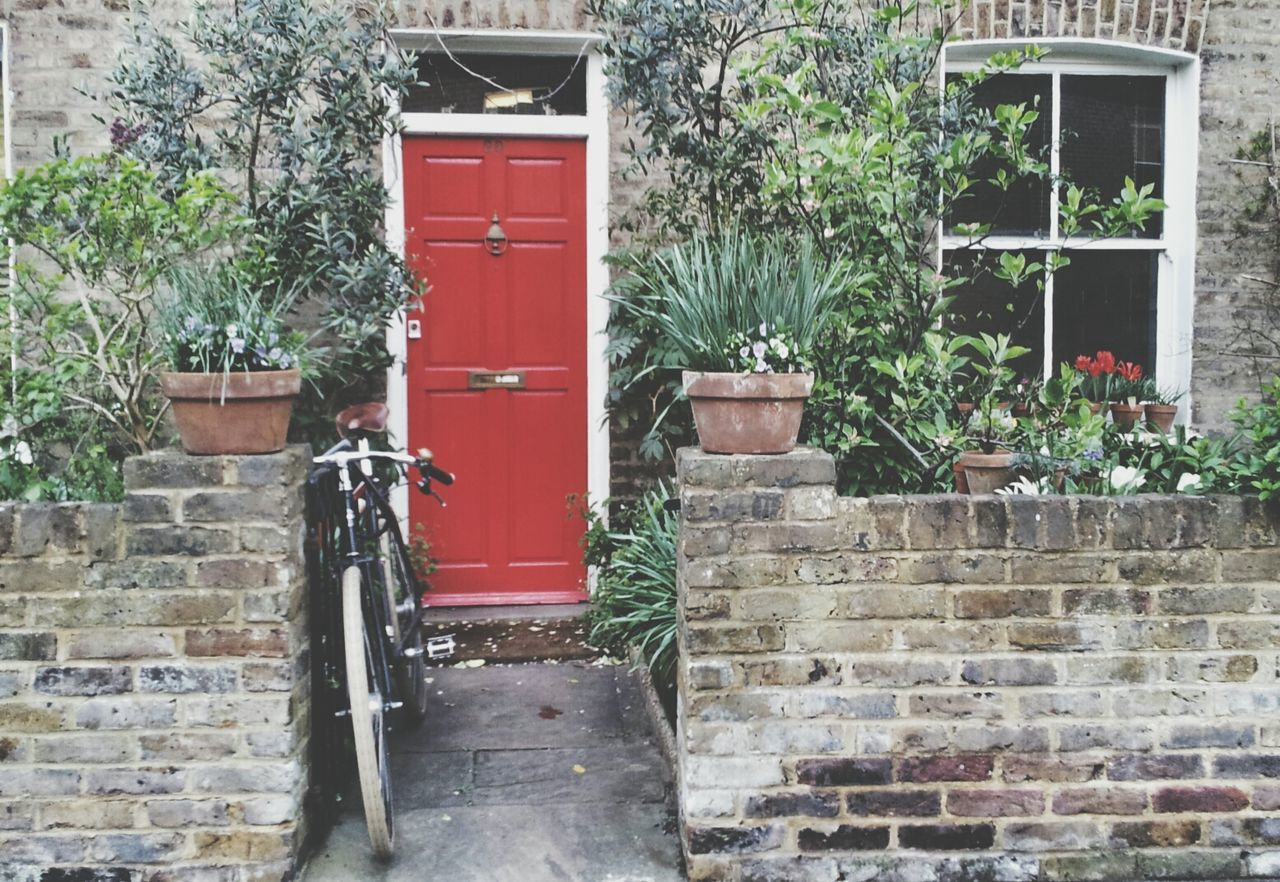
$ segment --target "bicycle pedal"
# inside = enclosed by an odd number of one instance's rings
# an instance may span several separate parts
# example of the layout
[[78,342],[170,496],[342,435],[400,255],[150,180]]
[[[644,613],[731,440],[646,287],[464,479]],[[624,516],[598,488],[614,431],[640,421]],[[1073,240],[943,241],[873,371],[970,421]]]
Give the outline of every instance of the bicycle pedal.
[[428,658],[433,660],[447,658],[453,655],[457,649],[453,634],[433,637],[427,640],[425,646]]

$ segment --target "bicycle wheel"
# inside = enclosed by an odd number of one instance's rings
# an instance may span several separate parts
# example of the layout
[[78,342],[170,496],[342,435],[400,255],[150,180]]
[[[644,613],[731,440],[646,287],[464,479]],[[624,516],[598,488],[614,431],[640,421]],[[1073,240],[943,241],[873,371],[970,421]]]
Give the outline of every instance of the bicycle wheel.
[[350,566],[343,573],[342,586],[343,637],[346,668],[346,679],[356,751],[357,769],[367,826],[374,854],[382,860],[392,855],[393,826],[383,697],[380,693],[375,676],[374,655],[364,617],[362,599],[362,573],[358,566]]
[[[384,536],[384,569],[388,607],[395,612],[392,618],[396,646],[400,645],[405,631],[414,620],[421,601],[417,591],[417,582],[411,577],[410,563],[406,558],[402,548],[388,536]],[[428,689],[426,681],[426,660],[420,623],[405,645],[410,651],[409,656],[396,659],[394,663],[394,673],[405,718],[413,725],[420,724],[427,716]]]

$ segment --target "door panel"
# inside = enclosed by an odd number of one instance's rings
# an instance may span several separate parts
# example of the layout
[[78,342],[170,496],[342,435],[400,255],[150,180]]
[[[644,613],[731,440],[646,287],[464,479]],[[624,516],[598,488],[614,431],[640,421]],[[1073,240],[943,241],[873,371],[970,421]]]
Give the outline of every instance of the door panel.
[[[445,510],[418,494],[411,494],[410,529],[422,524],[440,566],[426,600],[433,605],[562,602],[585,599],[585,573],[578,544],[584,529],[580,519],[568,517],[566,497],[586,491],[587,471],[585,183],[585,142],[529,139],[404,138],[407,258],[430,286],[420,308],[409,316],[421,320],[422,338],[406,340],[410,447],[428,446],[459,479],[445,494],[450,506]],[[469,386],[472,372],[523,374],[523,388],[474,389]],[[495,212],[509,241],[502,256],[491,256],[484,242]]]

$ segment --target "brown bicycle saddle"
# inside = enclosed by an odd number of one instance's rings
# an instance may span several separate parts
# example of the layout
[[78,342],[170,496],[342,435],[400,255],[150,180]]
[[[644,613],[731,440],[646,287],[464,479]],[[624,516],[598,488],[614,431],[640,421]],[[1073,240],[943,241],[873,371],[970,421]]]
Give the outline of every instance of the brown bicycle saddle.
[[337,430],[342,437],[346,437],[348,432],[357,431],[368,433],[382,433],[386,431],[389,410],[384,402],[366,402],[349,406],[341,411],[335,419]]

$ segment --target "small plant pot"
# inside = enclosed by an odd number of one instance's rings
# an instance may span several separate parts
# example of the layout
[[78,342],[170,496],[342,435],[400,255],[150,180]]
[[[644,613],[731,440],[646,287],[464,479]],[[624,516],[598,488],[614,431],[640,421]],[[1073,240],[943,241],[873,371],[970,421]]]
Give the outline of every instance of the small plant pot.
[[1118,404],[1112,404],[1110,410],[1114,426],[1119,430],[1123,432],[1131,431],[1143,417],[1144,410],[1141,405]]
[[957,464],[964,471],[967,490],[963,491],[975,495],[990,494],[1014,482],[1017,470],[1012,466],[1013,454],[1009,452],[986,454],[974,451],[966,451],[960,455]]
[[1023,403],[1013,404],[1010,412],[1013,417],[1018,418],[1024,418],[1030,415],[1030,408],[1028,404]]
[[706,452],[724,454],[781,454],[795,449],[805,401],[812,392],[814,378],[812,374],[788,374],[705,372],[686,371],[683,375],[684,388],[691,404],[701,447]]
[[1145,414],[1146,422],[1163,432],[1168,433],[1172,431],[1178,410],[1178,405],[1149,404],[1145,404]]
[[1089,401],[1088,405],[1090,412],[1095,416],[1102,412],[1104,405],[1102,402],[1095,402]]
[[225,377],[225,392],[223,374],[193,373],[160,373],[161,390],[171,402],[183,449],[188,453],[201,455],[256,454],[279,451],[284,447],[294,401],[301,388],[301,379],[298,370],[234,372]]

